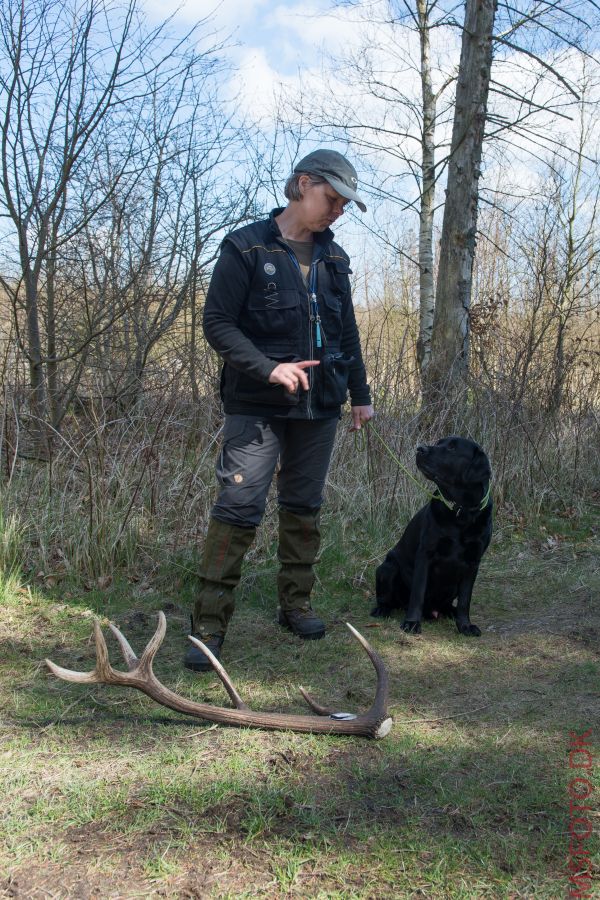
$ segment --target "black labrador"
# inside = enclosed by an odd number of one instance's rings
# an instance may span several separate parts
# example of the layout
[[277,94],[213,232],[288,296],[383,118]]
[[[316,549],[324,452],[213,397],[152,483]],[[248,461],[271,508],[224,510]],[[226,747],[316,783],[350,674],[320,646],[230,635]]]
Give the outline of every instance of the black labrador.
[[482,448],[472,440],[454,435],[440,440],[434,445],[418,445],[416,453],[417,468],[438,487],[430,501],[410,521],[400,539],[376,571],[376,605],[370,614],[377,617],[388,617],[394,609],[406,609],[401,627],[406,632],[420,634],[422,618],[436,619],[441,615],[453,617],[460,633],[469,636],[480,636],[480,630],[469,618],[472,593],[481,559],[491,540],[492,528],[492,503],[490,493],[491,470],[488,458]]

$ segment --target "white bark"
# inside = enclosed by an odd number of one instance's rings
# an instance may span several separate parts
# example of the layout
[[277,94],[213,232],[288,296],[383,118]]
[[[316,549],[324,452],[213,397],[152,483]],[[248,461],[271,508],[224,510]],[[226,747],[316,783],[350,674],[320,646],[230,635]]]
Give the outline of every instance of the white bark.
[[433,88],[432,81],[430,50],[429,14],[426,0],[416,0],[421,52],[421,73],[423,118],[422,141],[422,181],[419,226],[419,334],[417,346],[418,363],[422,378],[430,362],[431,346],[435,306],[433,233],[433,225],[435,198],[435,133],[436,99]]

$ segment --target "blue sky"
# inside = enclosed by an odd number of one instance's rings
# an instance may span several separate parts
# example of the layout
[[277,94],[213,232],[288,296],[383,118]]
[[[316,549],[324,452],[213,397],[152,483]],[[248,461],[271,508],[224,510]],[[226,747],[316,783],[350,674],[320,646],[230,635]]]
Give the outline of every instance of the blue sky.
[[[299,75],[302,70],[306,99],[311,100],[311,82],[317,92],[323,84],[341,95],[349,89],[336,80],[336,71],[321,69],[324,54],[337,55],[358,48],[365,39],[367,27],[356,22],[357,13],[347,10],[330,13],[331,0],[288,0],[278,3],[270,0],[153,0],[143,0],[151,18],[157,21],[176,11],[175,23],[183,30],[203,19],[210,18],[210,28],[223,39],[231,38],[225,54],[232,66],[229,96],[239,95],[245,111],[269,133],[272,126],[274,96],[282,86],[285,95],[292,96],[299,85]],[[501,182],[505,190],[528,193],[534,189],[538,178],[540,157],[548,158],[554,145],[542,146],[538,140],[530,145],[527,137],[522,137],[485,156],[485,183],[492,187]],[[414,199],[415,185],[395,153],[404,123],[393,116],[400,114],[392,102],[376,109],[373,100],[354,92],[345,94],[352,107],[364,113],[363,122],[373,114],[389,118],[391,143],[387,147],[385,135],[380,141],[380,153],[369,156],[381,176],[389,172],[391,189],[404,200]],[[419,47],[414,31],[406,30],[406,40],[395,54],[378,56],[377,63],[396,90],[419,103],[420,81],[418,70]],[[539,82],[536,68],[527,57],[518,57],[513,65],[510,51],[497,52],[493,75],[519,94],[536,84],[535,101],[541,105],[557,92],[557,83]],[[439,66],[437,87],[455,68],[459,56],[460,36],[457,29],[439,29],[432,33]],[[569,138],[576,123],[548,115],[546,119],[546,131],[559,144]],[[419,156],[418,132],[413,123],[407,126],[412,138],[401,138],[402,151]],[[377,53],[388,44],[388,36],[384,29],[369,44]],[[438,129],[438,137],[448,140],[451,121],[449,117],[445,126]],[[368,182],[368,173],[356,156],[360,181]],[[504,114],[505,101],[497,96],[493,98],[498,110]],[[405,212],[402,222],[414,227],[414,215]],[[568,72],[570,77],[576,77],[581,59]],[[597,102],[600,88],[596,85],[592,94]],[[544,118],[538,115],[538,126],[544,127]],[[600,124],[596,121],[592,127],[597,134]],[[412,57],[412,64],[407,59],[407,49]],[[376,205],[369,202],[370,214]]]
[[158,19],[176,11],[176,20],[183,27],[207,17],[223,37],[230,36],[236,45],[229,51],[232,61],[241,64],[244,70],[251,70],[252,62],[264,74],[269,70],[275,82],[278,77],[294,77],[300,67],[317,65],[323,47],[334,51],[351,33],[352,26],[329,13],[330,0],[308,0],[304,2],[273,3],[268,0],[222,0],[218,3],[213,0],[146,0],[145,5],[151,17]]

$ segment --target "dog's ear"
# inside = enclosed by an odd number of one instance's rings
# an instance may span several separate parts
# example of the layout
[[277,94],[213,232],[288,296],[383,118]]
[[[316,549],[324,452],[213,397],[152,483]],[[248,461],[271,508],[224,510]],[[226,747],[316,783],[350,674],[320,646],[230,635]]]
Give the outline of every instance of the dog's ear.
[[481,482],[488,482],[491,478],[491,467],[487,456],[481,447],[476,445],[472,462],[464,474],[464,483]]

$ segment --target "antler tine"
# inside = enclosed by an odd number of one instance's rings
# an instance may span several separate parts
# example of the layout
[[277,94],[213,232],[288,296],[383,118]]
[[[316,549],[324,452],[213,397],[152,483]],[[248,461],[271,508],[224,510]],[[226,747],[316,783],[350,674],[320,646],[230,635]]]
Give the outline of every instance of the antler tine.
[[373,649],[369,643],[350,623],[345,623],[350,631],[366,651],[372,663],[377,675],[377,682],[375,698],[369,710],[373,712],[385,711],[387,706],[388,688],[388,675],[384,664],[381,658]]
[[97,675],[95,670],[91,672],[86,673],[68,669],[59,666],[55,664],[50,660],[46,658],[45,663],[52,673],[57,677],[66,681],[80,683],[98,683],[100,680]]
[[220,662],[205,644],[200,640],[192,635],[188,635],[188,639],[204,653],[209,659],[214,669],[224,686],[232,702],[237,709],[246,710],[250,709],[244,702],[232,682],[226,671]]
[[67,681],[79,683],[99,683],[106,682],[110,683],[113,679],[114,673],[109,661],[107,646],[98,621],[94,621],[94,633],[96,649],[96,665],[93,671],[87,673],[79,672],[58,666],[48,659],[45,660],[46,664],[50,670],[55,676]]
[[332,714],[332,710],[317,703],[305,689],[301,686],[299,686],[299,690],[307,704],[317,715],[324,716],[328,716]]
[[117,626],[112,623],[109,623],[109,627],[118,642],[129,671],[135,669],[138,663],[138,658],[127,640]]
[[151,672],[153,660],[165,637],[167,624],[164,612],[161,610],[158,614],[158,623],[155,633],[147,645],[143,652],[139,662],[139,669]]
[[[367,653],[374,667],[377,674],[377,685],[375,698],[370,710],[384,709],[386,704],[387,692],[387,673],[380,658],[368,642],[350,623],[345,623],[350,631]],[[334,715],[336,711],[317,703],[304,688],[300,685],[299,690],[307,704],[317,715],[324,716],[329,716]]]
[[99,622],[95,619],[94,624],[94,631],[96,650],[96,664],[95,671],[100,681],[105,681],[109,683],[113,680],[114,672],[110,664],[108,650]]
[[367,640],[350,623],[346,622],[346,625],[355,638],[356,638],[366,651],[375,666],[375,659],[377,655]]

